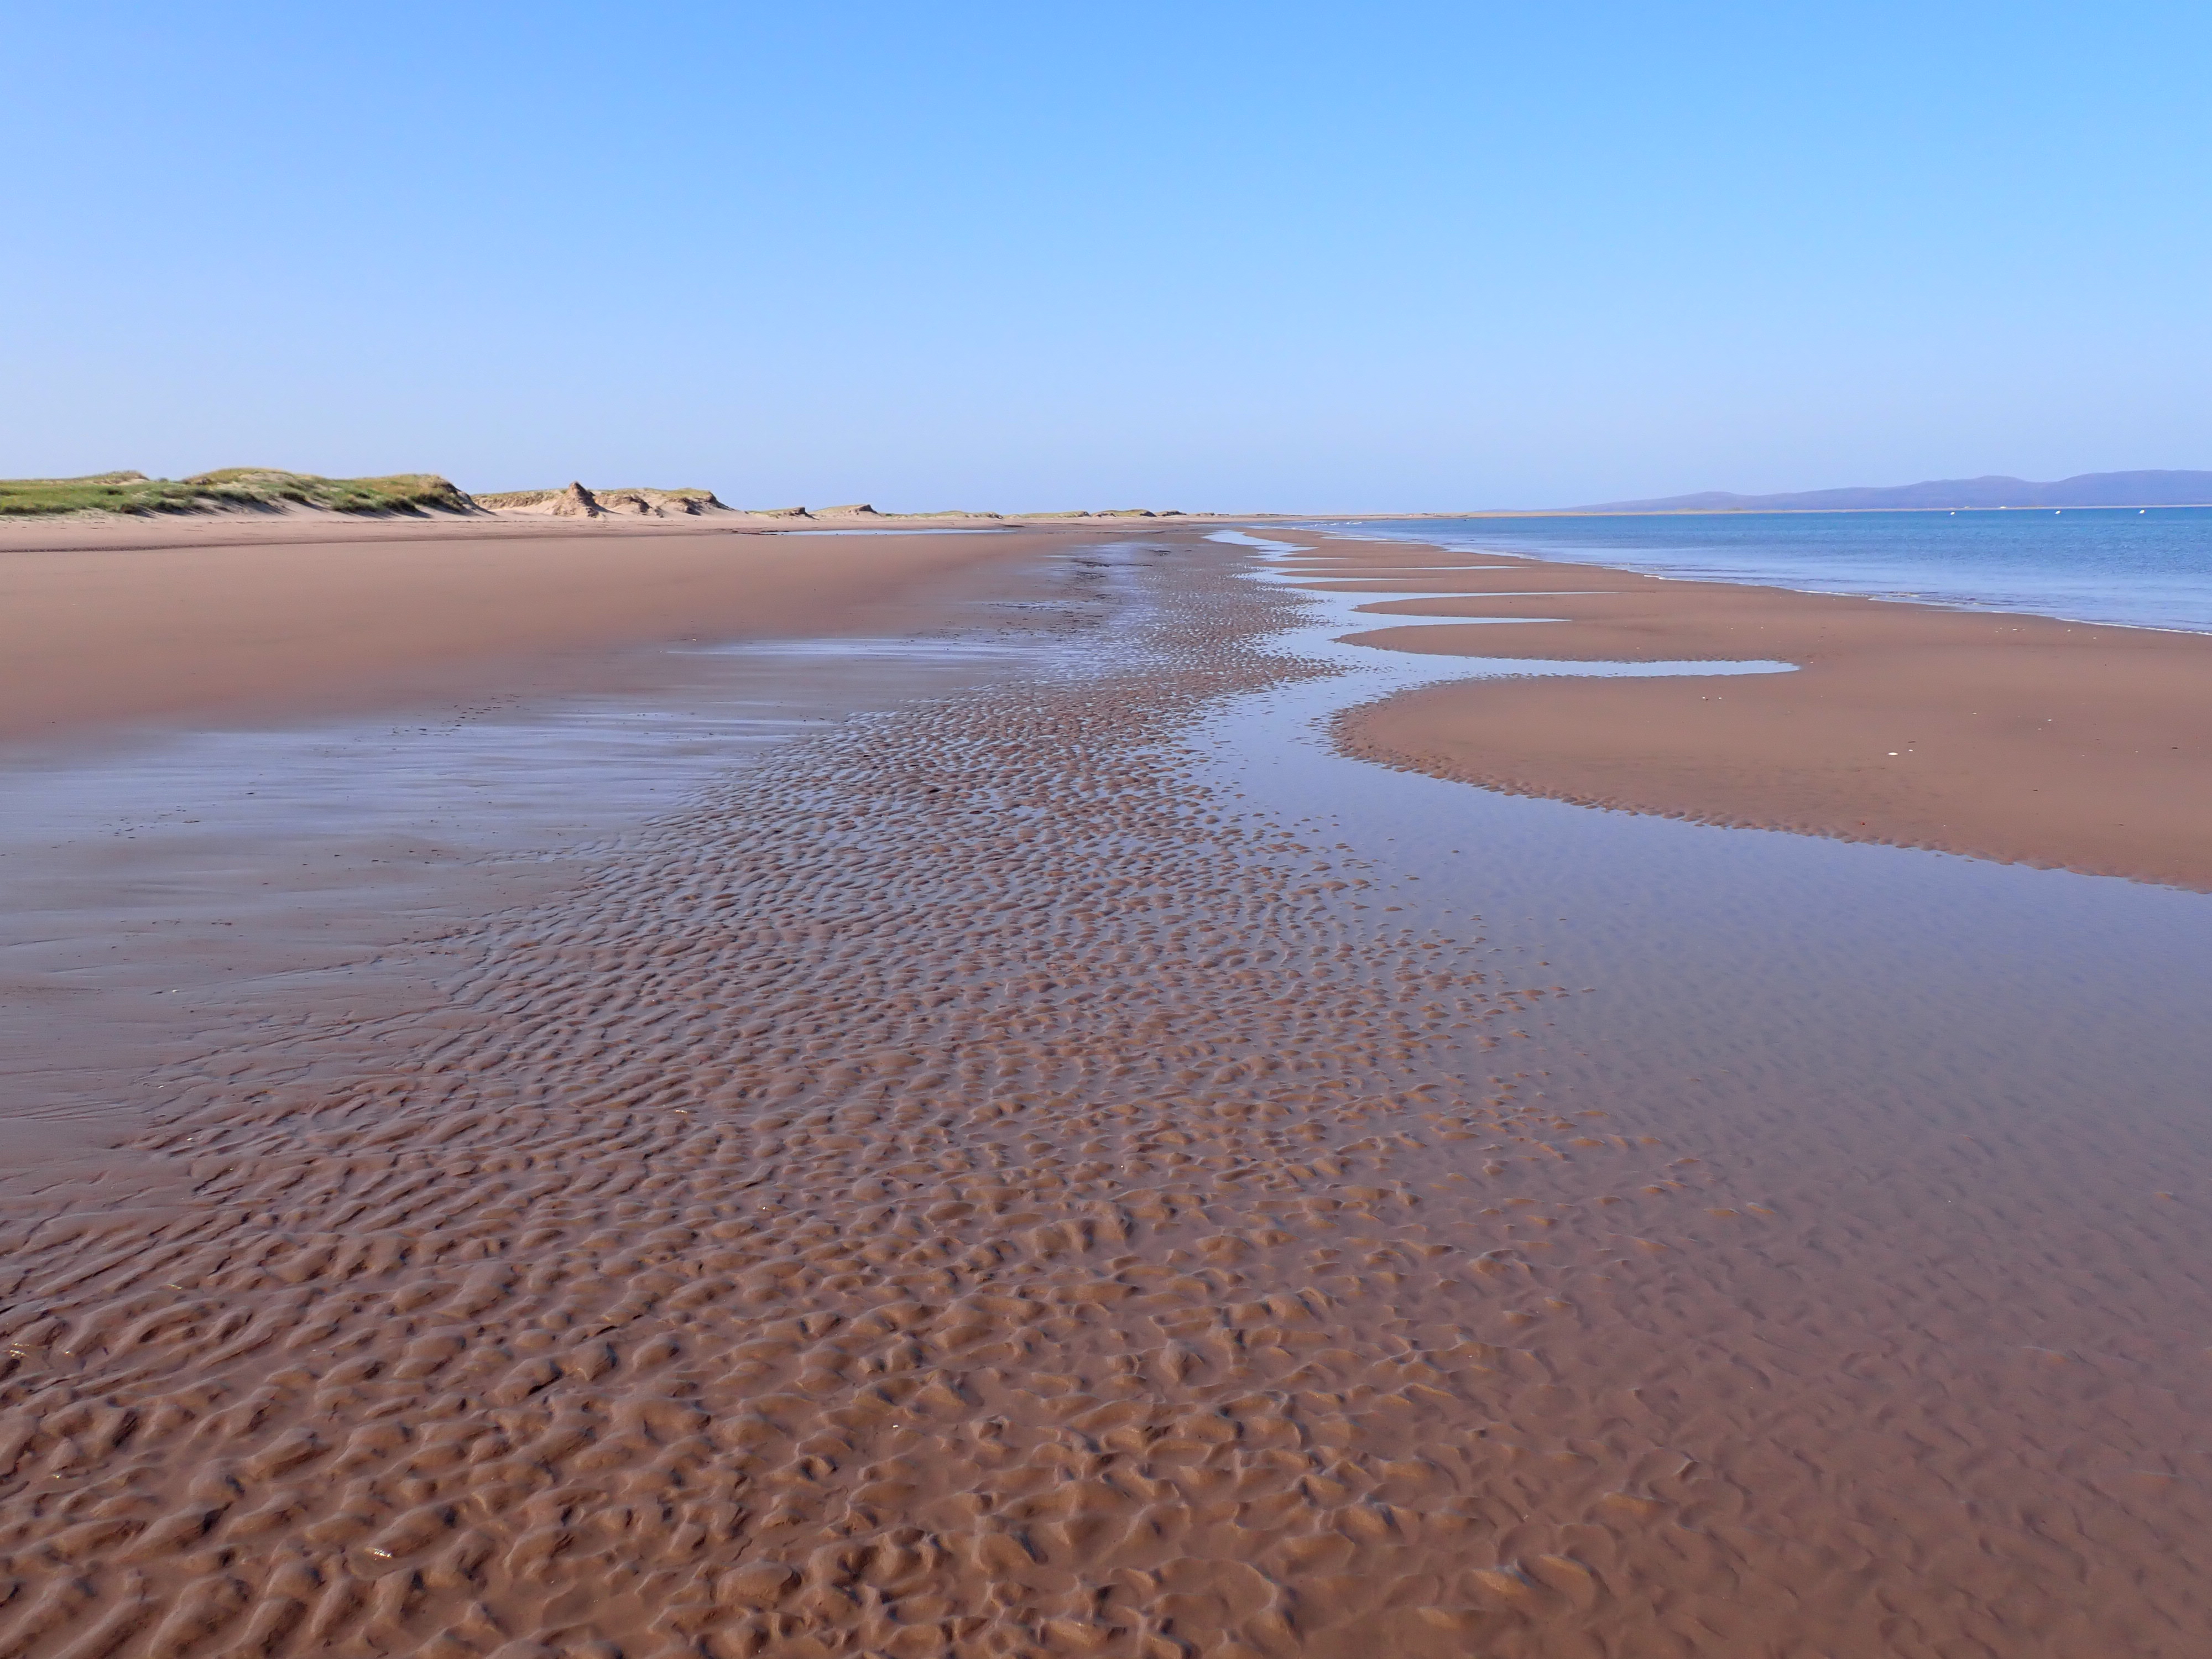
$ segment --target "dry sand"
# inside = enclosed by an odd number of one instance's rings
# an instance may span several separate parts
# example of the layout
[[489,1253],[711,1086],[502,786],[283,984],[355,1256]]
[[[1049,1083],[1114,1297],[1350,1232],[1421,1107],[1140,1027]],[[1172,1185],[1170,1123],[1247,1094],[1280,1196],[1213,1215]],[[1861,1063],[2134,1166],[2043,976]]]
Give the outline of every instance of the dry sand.
[[[1733,1170],[1790,1122],[1671,1118],[1656,1095],[1563,1082],[1570,987],[1412,915],[1385,920],[1359,856],[1212,787],[1190,723],[1229,695],[1319,673],[1260,648],[1285,603],[1224,578],[1223,550],[1158,533],[1072,574],[1129,583],[1126,630],[1093,659],[836,727],[752,766],[560,891],[488,896],[463,951],[418,963],[425,1006],[356,1017],[270,994],[251,1030],[167,1055],[137,1081],[146,1119],[94,1173],[0,1190],[0,1659],[182,1654],[1212,1656],[2197,1653],[2212,1626],[2212,1515],[2193,1449],[2206,1401],[2191,1310],[2205,1244],[2194,1210],[2148,1206],[2112,1237],[2076,1224],[2083,1181],[1991,1142],[1905,1157],[1841,1206],[1835,1171],[1900,1134],[1884,1098],[1831,1165],[1793,1163],[1753,1200]],[[1978,1248],[1991,1207],[2030,1210],[2048,1255],[2017,1259]],[[2045,1347],[1983,1340],[1993,1306],[2033,1316]],[[179,707],[171,681],[126,712]]]
[[[1468,593],[1467,601],[1377,602],[1360,642],[1412,652],[1583,661],[1781,660],[1800,672],[1713,682],[1699,679],[1492,679],[1419,690],[1347,716],[1340,730],[1353,753],[1498,789],[1715,823],[1778,829],[2212,890],[2212,639],[2197,635],[1638,575],[1580,564],[1492,560],[1492,568],[1399,576],[1407,565],[1465,565],[1483,561],[1405,544],[1328,540],[1298,567],[1319,577],[1390,570],[1382,586]],[[1511,627],[1392,629],[1391,614],[1548,619]]]
[[915,623],[926,589],[954,572],[1030,556],[1076,532],[1003,530],[920,537],[768,534],[685,522],[568,522],[530,517],[365,521],[302,514],[0,525],[0,742],[64,739],[138,724],[319,714],[484,691],[566,688],[603,669],[613,647],[678,638],[775,637]]

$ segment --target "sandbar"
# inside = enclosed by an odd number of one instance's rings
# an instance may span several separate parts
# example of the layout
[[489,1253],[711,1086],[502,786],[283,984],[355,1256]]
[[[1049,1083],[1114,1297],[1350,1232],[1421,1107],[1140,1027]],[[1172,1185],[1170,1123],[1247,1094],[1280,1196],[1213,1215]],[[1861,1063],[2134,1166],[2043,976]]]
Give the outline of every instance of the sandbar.
[[[1720,582],[1667,580],[1586,565],[1468,556],[1389,543],[1328,539],[1296,568],[1317,580],[1384,570],[1358,642],[1413,653],[1598,662],[1782,660],[1797,671],[1729,678],[1482,678],[1410,691],[1346,714],[1339,733],[1352,752],[1504,791],[1705,822],[1907,846],[2206,890],[2212,878],[2212,637]],[[1532,618],[1514,627],[1391,626],[1392,617]],[[1467,594],[1467,598],[1390,602],[1389,588]],[[1406,572],[1420,562],[1490,568]]]

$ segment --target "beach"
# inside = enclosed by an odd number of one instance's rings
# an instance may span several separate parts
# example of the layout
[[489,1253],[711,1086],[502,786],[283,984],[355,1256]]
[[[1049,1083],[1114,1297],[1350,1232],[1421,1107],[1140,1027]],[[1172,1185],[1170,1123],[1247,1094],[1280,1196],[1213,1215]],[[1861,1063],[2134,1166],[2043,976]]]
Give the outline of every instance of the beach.
[[[870,533],[769,534],[690,522],[619,524],[516,517],[350,520],[335,514],[200,516],[0,525],[0,742],[19,744],[203,717],[331,713],[500,690],[572,689],[622,647],[684,637],[793,636],[834,627],[860,632],[887,618],[919,621],[929,585],[956,571],[1048,546],[1067,532],[1000,530],[898,538]],[[744,582],[731,580],[733,550],[744,552]]]
[[1146,523],[915,537],[723,536],[684,526],[92,533],[0,532],[12,795],[43,817],[7,847],[8,1162],[0,1195],[0,1654],[1191,1655],[2196,1654],[2212,1632],[2212,1474],[2195,1445],[2206,1407],[2205,909],[2204,639],[1541,565],[1289,531]]
[[[2212,879],[2212,640],[2208,635],[1651,576],[1536,559],[1480,562],[1391,543],[1331,539],[1302,568],[1319,580],[1377,568],[1389,584],[1446,596],[1362,605],[1375,624],[1361,641],[1395,651],[1572,661],[1777,660],[1796,672],[1744,676],[1721,688],[1694,680],[1520,679],[1416,691],[1347,717],[1342,736],[1357,753],[1506,790],[1629,811],[1943,851],[2207,890]],[[1510,629],[1391,628],[1390,617],[1516,618]]]

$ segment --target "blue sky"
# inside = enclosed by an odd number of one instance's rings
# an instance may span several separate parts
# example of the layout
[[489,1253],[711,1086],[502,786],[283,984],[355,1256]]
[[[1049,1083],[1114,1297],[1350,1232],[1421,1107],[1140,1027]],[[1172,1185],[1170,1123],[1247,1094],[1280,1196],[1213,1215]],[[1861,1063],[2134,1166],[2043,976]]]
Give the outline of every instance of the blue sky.
[[1117,506],[1307,511],[1547,505],[1707,488],[1777,489],[2002,471],[2039,477],[2132,466],[2212,467],[2212,153],[2203,87],[2212,13],[2185,5],[1639,6],[1182,4],[138,5],[0,2],[10,66],[0,139],[15,162],[0,237],[0,476],[264,464],[340,474],[430,468],[484,490],[558,483],[703,483],[750,505],[871,500],[885,507]]

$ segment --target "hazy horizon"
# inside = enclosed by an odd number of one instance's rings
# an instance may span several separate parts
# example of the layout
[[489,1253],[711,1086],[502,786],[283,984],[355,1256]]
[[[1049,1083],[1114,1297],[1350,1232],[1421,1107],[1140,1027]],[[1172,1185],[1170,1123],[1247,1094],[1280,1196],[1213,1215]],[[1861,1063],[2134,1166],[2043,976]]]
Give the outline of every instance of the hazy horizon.
[[925,15],[881,3],[804,14],[675,5],[642,24],[586,6],[388,9],[370,30],[349,16],[240,3],[179,14],[130,4],[11,19],[18,60],[99,70],[21,77],[0,128],[22,163],[0,279],[0,476],[270,465],[341,476],[432,468],[477,491],[586,482],[704,485],[748,506],[866,500],[889,510],[1116,506],[1324,513],[1531,509],[1724,490],[1751,495],[2001,474],[2031,479],[2207,463],[2212,234],[2191,204],[2211,156],[2193,82],[2212,22],[2174,9],[1869,9],[1813,19],[1728,7],[1552,13],[1414,5],[1352,19],[1315,5],[1047,14],[995,6]]

